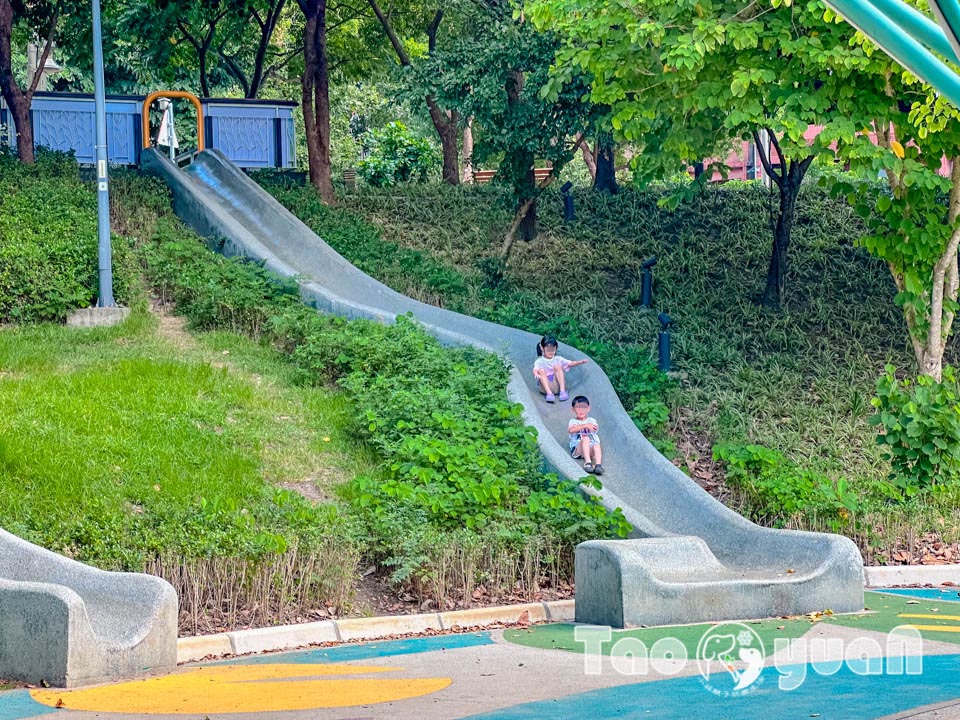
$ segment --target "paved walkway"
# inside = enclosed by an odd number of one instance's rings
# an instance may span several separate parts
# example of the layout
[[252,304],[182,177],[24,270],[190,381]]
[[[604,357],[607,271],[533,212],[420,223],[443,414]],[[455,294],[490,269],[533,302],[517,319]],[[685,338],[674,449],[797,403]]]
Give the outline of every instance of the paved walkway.
[[0,720],[42,719],[54,713],[69,720],[145,718],[320,720],[483,718],[489,720],[529,718],[610,718],[686,720],[697,715],[712,718],[859,720],[906,718],[921,720],[960,718],[960,596],[955,588],[867,594],[865,614],[615,631],[565,624],[349,645],[249,657],[186,666],[167,676],[68,691],[51,689],[16,690],[0,693]]

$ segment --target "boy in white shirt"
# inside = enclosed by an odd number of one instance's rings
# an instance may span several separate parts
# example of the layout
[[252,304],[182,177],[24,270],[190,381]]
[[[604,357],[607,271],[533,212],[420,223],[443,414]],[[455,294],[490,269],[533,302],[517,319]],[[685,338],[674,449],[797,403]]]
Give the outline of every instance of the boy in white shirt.
[[602,475],[604,471],[602,464],[602,455],[597,422],[594,418],[589,416],[590,406],[589,399],[585,396],[576,396],[572,402],[572,410],[575,417],[568,422],[569,444],[571,455],[574,459],[584,458],[584,471],[598,475]]
[[534,364],[533,373],[539,382],[540,390],[545,396],[545,401],[552,404],[559,397],[560,402],[568,399],[565,380],[565,372],[573,367],[587,363],[587,359],[571,361],[558,355],[558,343],[555,337],[545,335],[537,346],[538,357]]

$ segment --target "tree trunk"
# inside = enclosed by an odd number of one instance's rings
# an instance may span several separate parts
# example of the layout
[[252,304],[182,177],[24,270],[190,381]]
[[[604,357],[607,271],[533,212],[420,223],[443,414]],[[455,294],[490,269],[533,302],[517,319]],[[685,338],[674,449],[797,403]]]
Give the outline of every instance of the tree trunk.
[[5,87],[3,95],[13,117],[16,133],[17,151],[19,160],[26,164],[33,164],[35,160],[34,139],[29,105],[24,94],[17,88],[12,98],[8,94]]
[[[804,176],[814,158],[813,154],[800,160],[786,158],[774,133],[765,130],[765,135],[769,140],[769,145],[760,141],[760,131],[754,131],[753,136],[759,158],[768,177],[777,185],[779,192],[779,207],[765,289],[761,297],[761,304],[767,307],[779,309],[782,303],[785,280],[787,257],[795,215],[795,206]],[[776,150],[779,161],[779,170],[775,169],[770,160],[769,146]]]
[[432,98],[428,96],[427,102],[434,125],[440,138],[443,160],[442,181],[452,185],[459,185],[460,181],[458,137],[458,124],[459,114],[455,111],[442,111]]
[[257,98],[262,85],[265,79],[266,63],[266,58],[270,43],[278,22],[283,12],[287,0],[278,0],[269,9],[265,20],[261,25],[261,35],[255,55],[252,76],[245,97],[252,99]]
[[593,189],[600,192],[606,192],[612,195],[618,194],[619,188],[616,180],[615,147],[612,138],[606,133],[602,133],[597,141],[596,162],[596,171],[594,180]]
[[[453,185],[460,184],[458,148],[458,113],[454,111],[445,111],[440,108],[432,96],[426,95],[425,100],[434,126],[440,138],[443,157],[443,181]],[[380,7],[376,0],[368,1],[392,45],[402,66],[407,67],[411,65],[411,59],[388,17]],[[443,11],[439,9],[426,29],[428,40],[428,53],[432,54],[435,49],[437,32],[443,17]]]
[[474,145],[472,131],[472,118],[467,118],[462,131],[463,145],[463,162],[461,178],[462,182],[469,183],[473,180],[472,154]]
[[329,84],[326,49],[326,0],[306,0],[300,4],[306,18],[304,33],[304,72],[302,80],[302,107],[304,119],[310,181],[318,190],[322,200],[330,205],[335,201],[330,160],[330,125]]
[[512,222],[506,234],[499,258],[505,263],[508,259],[516,238],[517,232],[527,215],[532,206],[534,205],[536,198],[532,197],[520,204],[516,212]]
[[782,303],[787,262],[787,252],[790,242],[795,213],[795,207],[802,177],[797,171],[797,161],[787,162],[789,169],[784,171],[782,179],[778,184],[779,194],[779,210],[774,232],[770,263],[768,269],[766,285],[761,298],[761,303],[767,307],[779,309]]
[[580,148],[583,159],[592,180],[595,181],[597,173],[597,167],[596,156],[589,149],[585,141],[580,144]]
[[530,202],[527,212],[524,214],[520,225],[521,237],[525,242],[529,242],[533,240],[537,237],[538,229],[538,219],[536,198],[533,198]]
[[33,135],[30,113],[30,102],[32,93],[25,94],[18,85],[13,73],[11,38],[13,22],[13,8],[10,0],[0,0],[0,90],[12,116],[15,129],[18,155],[21,162],[31,164],[35,162]]

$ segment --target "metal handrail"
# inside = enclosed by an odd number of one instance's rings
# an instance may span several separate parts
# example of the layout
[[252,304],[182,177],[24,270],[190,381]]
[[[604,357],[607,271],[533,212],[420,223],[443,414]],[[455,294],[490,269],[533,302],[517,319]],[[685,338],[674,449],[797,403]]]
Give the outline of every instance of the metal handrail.
[[147,95],[143,102],[142,115],[142,135],[143,149],[150,148],[149,110],[154,100],[161,98],[174,99],[187,99],[191,101],[197,110],[197,152],[204,150],[205,146],[203,115],[201,100],[193,94],[185,91],[157,91]]

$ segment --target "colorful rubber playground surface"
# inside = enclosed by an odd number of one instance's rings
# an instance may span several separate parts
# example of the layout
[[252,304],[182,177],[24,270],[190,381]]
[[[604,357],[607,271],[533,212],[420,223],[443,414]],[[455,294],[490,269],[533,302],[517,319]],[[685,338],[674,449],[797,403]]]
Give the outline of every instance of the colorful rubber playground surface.
[[90,718],[274,718],[358,720],[362,718],[483,718],[487,720],[530,718],[655,718],[669,720],[695,717],[848,720],[906,717],[922,720],[960,717],[960,595],[957,588],[891,590],[866,593],[866,613],[845,616],[821,615],[751,622],[662,627],[625,631],[561,624],[343,645],[185,665],[169,675],[67,691],[49,688],[17,689],[0,693],[0,720],[21,720],[54,715],[79,720]]

